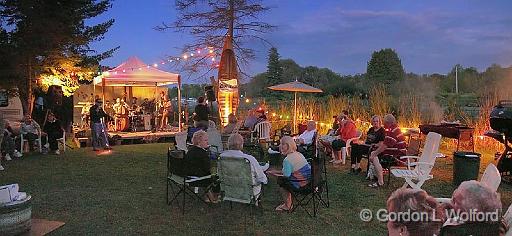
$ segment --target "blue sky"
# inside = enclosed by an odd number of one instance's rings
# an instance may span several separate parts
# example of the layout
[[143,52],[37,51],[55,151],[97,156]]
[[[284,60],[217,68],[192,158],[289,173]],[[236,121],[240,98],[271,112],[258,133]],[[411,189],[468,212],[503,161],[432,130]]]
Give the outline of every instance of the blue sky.
[[[379,0],[368,1],[362,0],[347,1],[323,0],[267,0],[262,3],[272,8],[264,17],[265,21],[277,26],[277,30],[264,36],[277,48],[282,58],[291,58],[302,66],[310,65],[328,68],[343,75],[364,73],[372,52],[384,48],[392,48],[397,51],[407,72],[421,73],[447,73],[453,65],[459,63],[466,67],[472,66],[482,70],[495,62],[505,67],[512,65],[512,1],[507,0],[497,1],[458,0],[444,1],[397,0],[393,1]],[[117,46],[121,46],[112,58],[104,60],[102,64],[116,66],[130,56],[136,55],[149,64],[159,61],[169,55],[180,55],[182,45],[192,39],[186,33],[164,32],[157,31],[153,28],[163,22],[172,22],[176,15],[173,0],[115,0],[110,10],[91,22],[97,22],[114,17],[115,23],[102,41],[93,44],[92,48],[100,51]],[[266,59],[268,47],[258,43],[252,43],[257,51],[257,59],[244,69],[252,75],[266,70]]]

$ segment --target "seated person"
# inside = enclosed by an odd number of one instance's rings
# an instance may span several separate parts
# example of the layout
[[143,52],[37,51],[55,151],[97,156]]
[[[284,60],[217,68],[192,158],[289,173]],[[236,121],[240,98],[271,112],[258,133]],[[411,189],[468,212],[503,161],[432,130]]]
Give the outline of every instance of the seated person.
[[357,137],[357,130],[355,124],[348,116],[348,111],[344,110],[340,116],[338,116],[339,120],[340,127],[338,130],[338,136],[336,140],[332,141],[332,144],[331,144],[334,156],[333,163],[336,164],[342,164],[342,154],[341,152],[342,148],[346,146],[346,142],[350,139]]
[[336,135],[336,131],[339,129],[338,116],[333,116],[333,121],[334,119],[332,126],[332,128],[328,131],[327,135],[332,136]]
[[243,126],[243,127],[252,131],[254,127],[258,120],[258,117],[256,115],[254,110],[249,110],[247,116],[244,121]]
[[55,115],[53,113],[49,113],[47,117],[47,122],[44,126],[42,135],[46,137],[49,144],[50,150],[52,152],[56,155],[60,154],[58,146],[58,142],[57,140],[63,137],[64,130],[61,125],[60,121],[56,119]]
[[[22,123],[20,132],[22,133],[24,138],[28,140],[29,144],[29,150],[32,152],[34,149],[35,140],[37,140],[38,139],[40,134],[41,134],[41,130],[40,126],[37,122],[32,119],[31,115],[26,115],[23,122]],[[20,141],[23,142],[23,140]]]
[[3,134],[3,139],[1,145],[1,152],[5,159],[9,161],[13,158],[22,156],[22,154],[15,149],[16,145],[15,144],[15,139],[16,137],[8,120],[4,120],[4,129],[2,130]]
[[[185,165],[188,169],[187,174],[188,176],[192,176],[201,177],[211,175],[211,166],[209,154],[208,149],[208,136],[206,132],[201,129],[193,134],[192,141],[193,146],[189,148],[188,152],[186,153],[185,160]],[[207,193],[208,199],[205,201],[210,201],[216,203],[218,202],[218,193],[220,193],[220,188],[213,178],[210,178],[198,181],[190,183],[191,186],[198,187],[207,187],[214,183],[212,190]]]
[[[377,182],[369,185],[369,187],[379,187],[383,185],[383,169],[381,163],[380,165],[379,156],[383,156],[384,159],[387,155],[396,156],[402,156],[406,155],[407,145],[405,141],[405,138],[397,124],[397,122],[394,116],[390,114],[386,114],[384,118],[385,137],[383,142],[379,143],[376,150],[372,151],[370,154],[369,161],[374,165],[377,178]],[[393,150],[387,149],[392,148]]]
[[308,145],[312,144],[314,140],[313,139],[316,132],[317,132],[316,127],[316,122],[311,120],[307,122],[307,127],[305,131],[297,137],[296,141],[298,145]]
[[351,172],[356,173],[356,174],[361,172],[360,163],[362,157],[369,154],[372,147],[375,146],[381,142],[384,141],[385,133],[380,116],[373,116],[371,121],[372,127],[368,131],[366,140],[364,144],[354,143],[351,146]]
[[277,211],[288,211],[292,209],[292,199],[291,192],[295,190],[299,190],[306,187],[309,184],[311,176],[311,167],[303,155],[297,151],[297,147],[295,142],[291,136],[284,136],[280,142],[280,153],[286,156],[283,161],[282,176],[279,176],[277,181],[279,185],[283,203],[276,208]]
[[309,146],[313,144],[315,136],[317,132],[316,127],[316,122],[314,121],[308,121],[306,126],[306,130],[301,134],[297,137],[295,139],[296,144],[297,143],[298,147],[298,151],[307,156],[310,155],[312,148],[310,150]]
[[228,123],[223,129],[222,134],[225,135],[233,133],[235,130],[237,124],[237,120],[236,116],[232,113],[228,115]]
[[[404,188],[399,188],[391,194],[387,201],[387,211],[390,216],[387,223],[388,236],[417,235],[438,235],[444,218],[444,212],[442,208],[433,197],[427,194],[424,190]],[[424,216],[419,220],[414,218],[413,215]]]
[[[501,235],[500,230],[504,230],[500,222],[501,218],[500,214],[502,209],[502,205],[499,194],[492,190],[484,184],[474,180],[462,182],[457,189],[453,192],[451,204],[446,208],[452,208],[447,210],[448,216],[454,215],[455,217],[449,218],[442,227],[440,235]],[[479,215],[483,215],[488,213],[487,217],[476,217]]]
[[228,140],[228,150],[224,151],[220,156],[221,158],[226,156],[231,157],[245,158],[249,161],[251,166],[253,190],[254,195],[257,200],[261,191],[261,184],[267,184],[267,177],[264,172],[268,167],[266,165],[266,169],[260,165],[256,158],[250,155],[246,154],[242,152],[243,148],[243,144],[244,142],[243,138],[240,134],[236,133],[235,134],[231,134]]

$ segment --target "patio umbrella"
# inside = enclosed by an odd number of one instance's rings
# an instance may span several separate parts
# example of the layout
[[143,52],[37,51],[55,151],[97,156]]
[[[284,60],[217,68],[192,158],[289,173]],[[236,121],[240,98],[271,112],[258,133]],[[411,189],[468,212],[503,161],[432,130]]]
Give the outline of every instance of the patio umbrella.
[[324,92],[320,89],[316,88],[295,80],[295,81],[287,83],[277,85],[268,87],[269,89],[279,91],[287,91],[294,92],[294,106],[293,125],[293,132],[295,132],[296,126],[297,101],[297,92],[310,93],[319,93]]

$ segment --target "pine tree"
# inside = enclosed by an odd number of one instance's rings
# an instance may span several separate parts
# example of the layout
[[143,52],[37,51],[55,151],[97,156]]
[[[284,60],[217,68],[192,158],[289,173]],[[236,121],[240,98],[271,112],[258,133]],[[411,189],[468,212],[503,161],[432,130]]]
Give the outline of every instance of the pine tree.
[[367,71],[367,78],[378,81],[378,82],[388,86],[394,82],[404,79],[405,73],[400,59],[397,54],[393,49],[388,48],[373,52],[371,60],[368,62]]
[[[272,47],[269,51],[267,69],[267,76],[265,86],[267,87],[275,85],[282,83],[282,79],[283,69],[281,66],[279,61],[280,57],[276,47]],[[264,95],[269,96],[276,96],[276,92],[265,88],[265,92]]]

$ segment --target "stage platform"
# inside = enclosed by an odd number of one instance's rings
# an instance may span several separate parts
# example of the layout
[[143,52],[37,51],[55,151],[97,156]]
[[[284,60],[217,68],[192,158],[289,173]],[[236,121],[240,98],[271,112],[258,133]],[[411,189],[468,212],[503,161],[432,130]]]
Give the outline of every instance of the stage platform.
[[140,132],[108,132],[111,137],[115,136],[119,136],[121,140],[122,138],[123,140],[134,139],[142,139],[147,138],[151,139],[162,138],[167,138],[174,137],[177,132],[171,131],[161,131],[155,132],[147,131],[144,131]]
[[[140,132],[109,132],[109,137],[115,140],[115,145],[139,144],[144,143],[163,142],[167,142],[173,139],[178,131],[160,131],[156,132],[148,131],[142,131]],[[86,137],[74,138],[75,143],[80,147],[86,147],[90,146],[90,138],[88,134]]]

